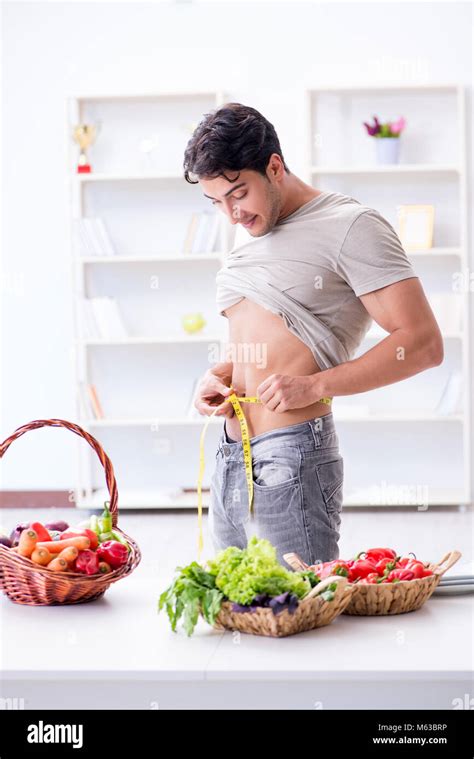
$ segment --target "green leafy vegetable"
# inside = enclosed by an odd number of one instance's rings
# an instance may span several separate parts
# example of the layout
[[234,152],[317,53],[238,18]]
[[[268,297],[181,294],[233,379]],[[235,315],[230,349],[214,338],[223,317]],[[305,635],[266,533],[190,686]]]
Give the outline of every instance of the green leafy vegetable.
[[[188,636],[192,635],[200,614],[212,626],[217,618],[223,601],[229,600],[241,606],[258,606],[261,599],[273,600],[286,594],[295,600],[304,598],[314,586],[320,582],[319,578],[311,569],[300,572],[289,571],[278,563],[274,546],[267,540],[253,536],[245,549],[230,547],[218,553],[215,558],[207,562],[206,569],[195,561],[186,567],[177,567],[178,574],[172,583],[159,597],[158,611],[165,609],[174,632],[180,619]],[[332,600],[337,584],[333,583],[321,596],[327,600]]]
[[210,573],[215,576],[215,585],[229,600],[244,605],[250,604],[256,595],[264,593],[270,596],[278,596],[287,591],[301,599],[308,593],[312,586],[311,579],[307,572],[303,573],[286,570],[277,560],[275,547],[266,539],[259,539],[254,535],[249,541],[246,549],[241,549],[234,547],[229,547],[218,553],[213,560],[209,560],[208,564]]
[[185,567],[176,567],[180,573],[169,587],[160,596],[158,604],[158,611],[165,609],[171,624],[172,631],[176,632],[178,621],[183,617],[183,626],[188,636],[192,634],[197,622],[200,612],[209,624],[213,625],[220,609],[223,598],[222,592],[216,588],[214,576],[208,572],[196,561]]

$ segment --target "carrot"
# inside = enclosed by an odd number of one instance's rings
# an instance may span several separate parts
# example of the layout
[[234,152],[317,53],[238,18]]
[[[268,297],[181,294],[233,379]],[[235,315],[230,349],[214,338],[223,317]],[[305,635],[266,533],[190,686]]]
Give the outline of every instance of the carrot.
[[53,558],[52,554],[46,549],[40,548],[36,548],[33,552],[30,557],[32,561],[41,565],[47,565]]
[[79,550],[84,550],[90,548],[90,540],[85,536],[76,536],[78,537],[68,539],[48,542],[41,542],[37,544],[37,548],[45,548],[54,554],[59,554],[66,548],[72,546],[76,547]]
[[18,547],[18,553],[22,556],[27,557],[31,557],[31,555],[35,549],[35,548],[39,546],[37,533],[31,529],[23,530],[20,536]]
[[62,558],[56,557],[46,566],[53,571],[66,571],[68,568],[68,564],[66,560]]
[[79,551],[77,547],[73,546],[70,546],[63,549],[57,558],[61,558],[66,560],[69,564],[73,562],[78,557]]

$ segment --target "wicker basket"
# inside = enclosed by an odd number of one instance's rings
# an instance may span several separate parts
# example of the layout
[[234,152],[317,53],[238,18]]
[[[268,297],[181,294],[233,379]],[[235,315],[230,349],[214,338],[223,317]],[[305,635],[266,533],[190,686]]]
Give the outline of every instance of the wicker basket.
[[[214,625],[217,630],[237,630],[241,632],[258,635],[277,637],[282,637],[328,625],[345,610],[355,589],[344,577],[330,577],[315,586],[305,598],[300,601],[294,613],[290,614],[287,608],[276,616],[270,608],[257,608],[252,612],[232,612],[232,603],[228,601],[224,602]],[[326,601],[318,595],[334,581],[338,582],[333,601]]]
[[[357,590],[352,596],[343,613],[350,615],[370,616],[375,615],[390,615],[409,612],[419,609],[432,594],[439,582],[442,576],[462,555],[459,551],[454,550],[446,554],[439,563],[428,565],[434,574],[428,577],[406,581],[400,581],[395,583],[373,584],[363,584],[353,583],[352,587]],[[296,553],[287,553],[283,558],[292,568],[298,571],[309,568]]]
[[94,575],[89,576],[72,572],[55,572],[39,565],[0,544],[0,588],[13,602],[29,605],[52,605],[81,603],[94,600],[102,596],[110,585],[132,572],[141,560],[141,553],[136,543],[121,530],[117,528],[118,510],[118,492],[112,463],[96,439],[76,424],[62,419],[34,420],[20,427],[0,445],[0,459],[14,440],[30,430],[45,426],[64,427],[84,438],[97,453],[105,471],[107,485],[110,496],[110,509],[112,516],[113,530],[123,535],[131,547],[126,564],[106,574]]

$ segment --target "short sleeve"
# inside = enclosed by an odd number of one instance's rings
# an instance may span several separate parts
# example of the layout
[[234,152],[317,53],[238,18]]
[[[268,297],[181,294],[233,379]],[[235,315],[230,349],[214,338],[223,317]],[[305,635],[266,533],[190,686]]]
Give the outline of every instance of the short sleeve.
[[396,282],[417,276],[402,246],[400,239],[391,224],[375,209],[370,209],[361,213],[352,223],[347,233],[339,254],[336,269],[337,273],[352,287],[356,297]]

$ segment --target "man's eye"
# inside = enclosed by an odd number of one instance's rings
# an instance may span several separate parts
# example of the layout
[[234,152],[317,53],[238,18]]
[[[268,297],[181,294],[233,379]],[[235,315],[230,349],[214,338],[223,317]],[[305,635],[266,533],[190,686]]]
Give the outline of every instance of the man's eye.
[[240,200],[246,197],[247,193],[244,193],[242,196],[234,198],[237,200]]

